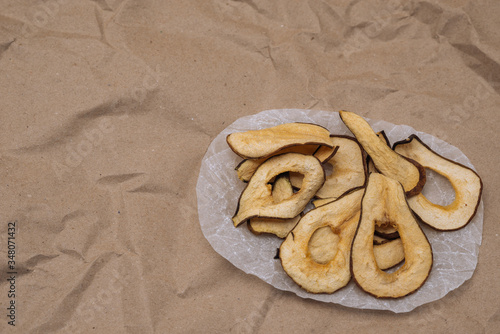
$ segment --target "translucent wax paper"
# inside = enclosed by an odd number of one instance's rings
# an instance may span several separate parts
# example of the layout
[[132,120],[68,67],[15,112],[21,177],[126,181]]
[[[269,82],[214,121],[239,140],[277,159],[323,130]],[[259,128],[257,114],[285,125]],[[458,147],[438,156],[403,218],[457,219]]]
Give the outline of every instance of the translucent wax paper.
[[[233,132],[260,129],[290,122],[308,122],[324,126],[333,134],[345,134],[352,135],[342,122],[337,112],[293,109],[282,109],[265,111],[239,119],[225,129],[213,140],[203,159],[197,185],[198,209],[200,223],[204,235],[215,250],[237,267],[247,273],[255,275],[278,289],[294,292],[297,296],[363,309],[389,310],[397,313],[408,312],[421,305],[441,298],[470,279],[477,265],[479,247],[481,243],[483,218],[483,205],[482,200],[473,220],[464,228],[451,232],[438,232],[424,225],[422,229],[430,241],[434,257],[433,267],[429,278],[419,290],[409,296],[395,300],[377,299],[360,290],[352,281],[344,288],[332,294],[312,294],[303,290],[290,279],[281,267],[280,260],[275,257],[282,240],[271,235],[254,236],[244,225],[234,228],[231,218],[235,212],[239,196],[246,185],[238,179],[234,168],[242,159],[231,151],[226,142],[226,136]],[[405,139],[415,133],[433,150],[447,158],[473,168],[467,157],[457,148],[431,135],[417,131],[407,125],[396,125],[383,121],[367,120],[376,132],[384,129],[391,143]],[[438,174],[432,173],[428,177],[423,194],[435,203],[442,204],[450,203],[454,197],[454,191],[446,180]]]

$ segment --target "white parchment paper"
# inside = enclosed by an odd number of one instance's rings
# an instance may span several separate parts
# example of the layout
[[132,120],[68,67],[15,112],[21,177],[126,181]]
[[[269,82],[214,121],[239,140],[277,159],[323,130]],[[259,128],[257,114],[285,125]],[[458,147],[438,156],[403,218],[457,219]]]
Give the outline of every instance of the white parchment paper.
[[[237,228],[233,226],[231,219],[235,211],[240,193],[246,185],[238,179],[234,169],[241,159],[232,152],[226,142],[226,136],[233,132],[260,129],[290,122],[307,122],[321,125],[329,129],[332,134],[347,134],[352,135],[342,122],[337,112],[291,109],[281,109],[264,111],[257,114],[238,119],[219,134],[210,145],[203,159],[197,185],[198,213],[203,234],[215,250],[234,265],[245,272],[256,276],[279,289],[293,292],[301,297],[339,304],[353,308],[388,310],[398,313],[408,312],[421,305],[439,299],[462,284],[472,276],[477,264],[479,247],[481,243],[483,218],[483,205],[482,200],[475,217],[465,228],[452,232],[437,232],[426,226],[422,227],[432,246],[434,257],[434,263],[430,276],[424,285],[412,295],[396,300],[377,299],[363,292],[352,282],[346,287],[332,294],[311,294],[298,287],[284,272],[278,259],[274,258],[282,240],[270,235],[255,236],[243,225]],[[415,133],[432,149],[443,156],[472,168],[472,164],[459,149],[435,137],[404,125],[396,125],[383,121],[368,120],[375,131],[385,130],[391,143],[405,139]],[[450,203],[454,197],[453,189],[445,179],[437,174],[428,175],[428,179],[423,192],[431,201],[440,204]]]

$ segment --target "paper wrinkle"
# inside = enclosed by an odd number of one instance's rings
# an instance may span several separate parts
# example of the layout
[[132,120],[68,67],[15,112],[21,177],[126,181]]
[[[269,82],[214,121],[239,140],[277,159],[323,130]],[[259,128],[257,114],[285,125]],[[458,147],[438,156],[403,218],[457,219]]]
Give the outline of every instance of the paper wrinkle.
[[15,38],[11,40],[11,41],[3,43],[0,44],[0,59],[2,58],[4,53],[7,52],[7,51],[10,47],[16,40]]
[[[36,144],[29,144],[25,146],[18,147],[12,150],[13,153],[27,153],[42,152],[48,150],[52,147],[65,143],[70,142],[72,138],[78,138],[85,130],[98,128],[99,124],[92,123],[104,117],[129,117],[129,115],[139,114],[141,111],[135,110],[129,111],[132,106],[138,102],[129,97],[121,97],[119,101],[111,99],[84,110],[78,112],[70,118],[69,118],[59,127],[54,129],[52,134],[48,134],[46,138],[42,137],[38,139]],[[153,97],[154,90],[147,94],[143,103],[145,103]]]
[[313,36],[332,34],[337,35],[341,27],[345,24],[343,23],[344,19],[342,15],[339,15],[335,9],[327,3],[322,1],[318,2],[308,1],[307,4],[315,18],[315,25],[311,27],[310,31],[303,31],[307,34]]
[[[496,73],[500,73],[500,61],[495,59],[494,52],[489,52],[488,46],[483,44],[475,27],[469,15],[464,10],[448,10],[444,11],[441,7],[435,7],[441,10],[433,17],[438,21],[443,21],[437,23],[438,27],[433,29],[434,34],[446,37],[445,41],[451,46],[459,52],[463,59],[464,64],[473,71],[485,80],[489,86],[500,95],[500,88],[492,83],[493,79],[498,79],[491,77]],[[421,21],[424,23],[429,24],[428,22]]]
[[470,44],[452,44],[452,46],[463,54],[463,56],[473,58],[477,61],[471,61],[467,59],[464,59],[465,65],[468,67],[485,80],[488,85],[498,94],[500,94],[500,88],[498,84],[493,84],[494,79],[499,80],[500,64],[491,57],[486,53],[478,46]]
[[108,4],[108,1],[104,0],[89,0],[92,2],[96,3],[99,8],[104,11],[108,11],[113,12],[113,8]]
[[[344,288],[333,294],[312,294],[303,290],[288,277],[282,268],[279,260],[274,258],[282,240],[270,235],[255,236],[244,226],[234,227],[231,218],[234,214],[239,196],[246,185],[238,179],[234,169],[241,159],[228,148],[225,136],[234,132],[266,128],[287,122],[307,122],[321,125],[329,129],[332,134],[346,134],[352,136],[341,120],[337,112],[293,109],[265,110],[257,114],[240,118],[221,132],[210,145],[203,159],[197,185],[198,211],[200,223],[204,235],[214,249],[234,265],[245,272],[256,276],[278,289],[293,292],[301,297],[363,309],[389,310],[396,313],[408,312],[419,306],[441,298],[449,292],[457,288],[472,276],[477,264],[479,247],[481,243],[483,218],[483,201],[479,206],[475,217],[467,226],[457,231],[447,232],[436,231],[423,224],[421,226],[432,246],[434,258],[433,270],[425,284],[416,292],[406,297],[395,300],[377,299],[360,290],[352,281]],[[385,121],[367,119],[375,131],[384,130],[391,143],[408,138],[411,134],[415,134],[433,150],[446,157],[469,167],[474,168],[466,156],[457,148],[431,135],[418,131],[407,125],[395,125]],[[453,190],[441,182],[449,182],[443,178],[430,178],[424,188],[434,190],[433,199],[447,200],[454,195]]]
[[59,256],[60,255],[50,255],[38,254],[33,256],[26,260],[24,264],[28,270],[30,270],[39,265],[49,261]]
[[423,23],[429,25],[439,23],[439,22],[444,11],[441,7],[435,4],[431,3],[427,1],[419,1],[415,6],[411,12],[411,16]]
[[127,174],[123,174],[109,175],[102,177],[101,178],[97,180],[97,184],[99,184],[107,186],[119,184],[124,183],[137,178],[142,178],[138,181],[143,181],[144,177],[141,177],[147,175],[146,173],[129,173]]
[[31,333],[42,333],[53,332],[63,328],[67,322],[74,314],[87,289],[91,287],[96,276],[117,254],[112,252],[108,252],[100,255],[93,261],[87,265],[87,268],[79,280],[74,284],[72,289],[64,296],[52,314],[51,318],[44,323],[32,330]]

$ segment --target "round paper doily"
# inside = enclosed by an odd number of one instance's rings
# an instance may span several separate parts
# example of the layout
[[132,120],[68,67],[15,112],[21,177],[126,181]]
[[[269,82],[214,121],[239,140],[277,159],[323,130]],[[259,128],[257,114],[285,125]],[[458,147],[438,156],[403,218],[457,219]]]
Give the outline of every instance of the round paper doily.
[[[278,289],[294,292],[300,297],[335,303],[354,308],[388,310],[398,313],[410,311],[419,306],[441,298],[461,285],[472,276],[477,264],[479,247],[481,243],[483,219],[483,205],[482,200],[473,220],[464,228],[451,232],[437,232],[426,226],[422,227],[432,246],[434,258],[433,268],[427,281],[418,291],[404,298],[393,300],[377,299],[363,292],[352,282],[344,288],[332,294],[312,294],[303,290],[288,277],[282,268],[279,259],[273,259],[283,239],[268,235],[255,236],[243,225],[237,228],[233,226],[231,219],[236,209],[238,198],[245,185],[238,179],[234,169],[241,159],[231,151],[226,142],[226,136],[233,132],[260,129],[291,122],[307,122],[324,126],[333,134],[345,134],[352,135],[342,122],[337,112],[291,109],[265,111],[239,119],[222,131],[211,143],[203,159],[197,185],[198,211],[200,223],[204,236],[218,253],[244,272],[255,275]],[[472,168],[473,166],[464,154],[457,148],[433,136],[404,125],[396,125],[383,121],[367,120],[376,132],[384,129],[391,143],[405,139],[412,134],[417,134],[430,148],[447,158]],[[455,193],[443,177],[430,174],[423,192],[431,201],[442,204],[449,202],[453,199]]]

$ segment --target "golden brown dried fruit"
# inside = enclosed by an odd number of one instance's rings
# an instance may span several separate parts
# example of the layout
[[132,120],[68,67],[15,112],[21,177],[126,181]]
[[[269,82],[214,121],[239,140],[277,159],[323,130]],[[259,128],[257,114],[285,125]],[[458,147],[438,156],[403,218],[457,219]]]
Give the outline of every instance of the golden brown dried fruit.
[[[382,271],[393,267],[400,263],[404,260],[404,250],[398,232],[391,226],[390,226],[395,232],[395,238],[392,234],[390,240],[377,235],[377,228],[380,226],[375,226],[375,233],[373,236],[374,253],[377,264]],[[338,236],[333,233],[330,228],[324,227],[317,230],[312,236],[309,242],[309,248],[312,259],[319,263],[323,263],[327,262],[326,260],[333,258],[337,249],[336,243],[338,243]],[[317,207],[334,201],[336,199],[320,199],[312,202]]]
[[331,159],[337,152],[339,147],[334,145],[333,147],[332,147],[321,145],[318,149],[313,155],[320,160],[321,164]]
[[232,133],[225,138],[231,149],[238,155],[246,159],[256,159],[270,156],[278,151],[290,146],[310,144],[324,145],[332,147],[329,136],[331,135],[328,130],[318,125],[303,123],[288,123],[260,130],[253,130],[242,132],[238,132]]
[[[320,187],[323,185],[325,176],[323,167],[318,159],[312,156],[295,153],[288,153],[269,158],[258,168],[241,194],[235,216],[232,219],[235,226],[239,225],[250,218],[256,217],[279,218],[294,218],[302,211]],[[290,171],[297,172],[304,175],[303,187],[299,191],[288,198],[278,203],[275,202],[272,196],[272,187],[268,182],[277,175]]]
[[[400,183],[381,174],[371,173],[361,205],[361,216],[352,247],[352,259],[351,263],[353,277],[360,288],[370,294],[380,298],[399,298],[414,292],[425,282],[431,270],[433,261],[431,247],[425,235],[422,231],[407,204],[403,188]],[[376,262],[373,250],[373,238],[375,224],[383,224],[389,223],[395,226],[400,235],[404,250],[405,262],[399,269],[392,273],[383,272]]]
[[375,235],[377,235],[384,238],[392,240],[393,239],[399,238],[399,235],[397,231],[393,226],[389,225],[376,225],[375,228]]
[[323,199],[317,199],[312,201],[312,203],[314,206],[316,208],[323,205],[331,202],[337,199],[335,198],[325,198]]
[[[390,147],[390,142],[384,130],[383,130],[376,133],[377,135],[383,142],[385,144],[389,147]],[[368,173],[374,172],[378,172],[374,165],[372,160],[369,155],[368,157],[367,155],[367,161]]]
[[399,238],[392,240],[387,240],[379,245],[374,243],[373,250],[375,259],[379,269],[384,270],[389,269],[399,264],[405,259],[404,252],[403,244],[401,239]]
[[[286,147],[271,155],[272,156],[287,153],[299,153],[307,155],[313,155],[320,160],[321,163],[323,163],[329,159],[334,156],[337,151],[338,147],[334,147],[313,145],[296,145],[294,146]],[[266,158],[254,159],[245,159],[235,168],[237,172],[239,179],[245,182],[248,182],[257,168],[265,161],[270,157],[264,157]]]
[[364,186],[368,176],[367,172],[365,152],[359,144],[353,137],[343,136],[332,136],[332,144],[339,147],[335,155],[330,159],[326,163],[332,166],[332,173],[326,177],[325,184],[318,191],[315,196],[319,198],[337,198],[349,190],[358,187]]
[[420,193],[426,181],[425,170],[421,165],[402,156],[396,153],[381,140],[375,133],[368,123],[361,117],[352,112],[340,111],[340,115],[342,120],[351,131],[373,161],[376,169],[381,173],[400,182],[403,186],[407,196],[410,197]]
[[[285,238],[292,229],[293,229],[300,219],[300,215],[290,219],[260,218],[253,218],[248,221],[248,227],[254,234],[258,235],[264,233],[273,234],[281,238]],[[293,194],[293,189],[287,173],[285,173],[277,176],[272,189],[272,196],[274,201],[278,203],[292,196]]]
[[422,193],[407,200],[413,211],[423,222],[436,229],[446,231],[462,228],[470,222],[476,213],[480,201],[482,190],[482,182],[478,174],[471,169],[458,163],[445,158],[433,151],[414,134],[406,140],[394,144],[394,150],[400,154],[408,157],[418,162],[423,166],[432,170],[446,177],[450,182],[455,192],[455,199],[451,204],[443,206],[432,203]]
[[[265,161],[270,157],[265,157],[258,159],[245,159],[239,163],[235,169],[237,173],[239,179],[245,182],[248,182],[254,173],[257,168]],[[281,149],[275,153],[270,156],[272,156],[287,153],[299,153],[307,155],[311,155],[318,150],[319,146],[317,145],[295,145]]]
[[[368,176],[366,162],[366,154],[355,138],[347,136],[336,135],[332,135],[332,144],[339,149],[336,152],[325,164],[332,166],[332,173],[326,176],[325,185],[316,193],[315,197],[322,199],[336,199],[351,189],[363,186],[366,182]],[[289,177],[294,188],[300,189],[302,179],[302,175],[293,172]],[[316,203],[325,203],[328,201],[315,201],[315,206],[320,206]]]
[[[338,234],[335,234],[329,226],[325,226],[316,230],[312,235],[309,241],[309,252],[313,261],[322,264],[328,263],[333,258],[338,250],[338,245],[340,238]],[[380,269],[383,270],[389,269],[401,263],[404,259],[404,251],[402,242],[400,238],[392,240],[383,239],[374,235],[374,242],[373,249],[376,262]]]
[[373,244],[376,245],[380,245],[390,241],[392,240],[381,237],[376,234],[374,234],[373,239]]
[[[356,189],[332,202],[312,210],[302,217],[298,224],[289,234],[281,246],[279,252],[282,265],[286,273],[299,285],[306,290],[313,293],[332,293],[345,286],[350,280],[350,251],[353,238],[359,218],[360,210],[360,204],[364,189]],[[309,247],[311,238],[316,234],[325,232],[324,226],[329,228],[335,236],[330,240],[333,248],[330,252],[331,256],[321,257],[316,256],[317,262],[313,259]],[[321,240],[325,236],[315,236]],[[314,240],[313,245],[319,242]],[[319,230],[323,232],[314,233]]]

